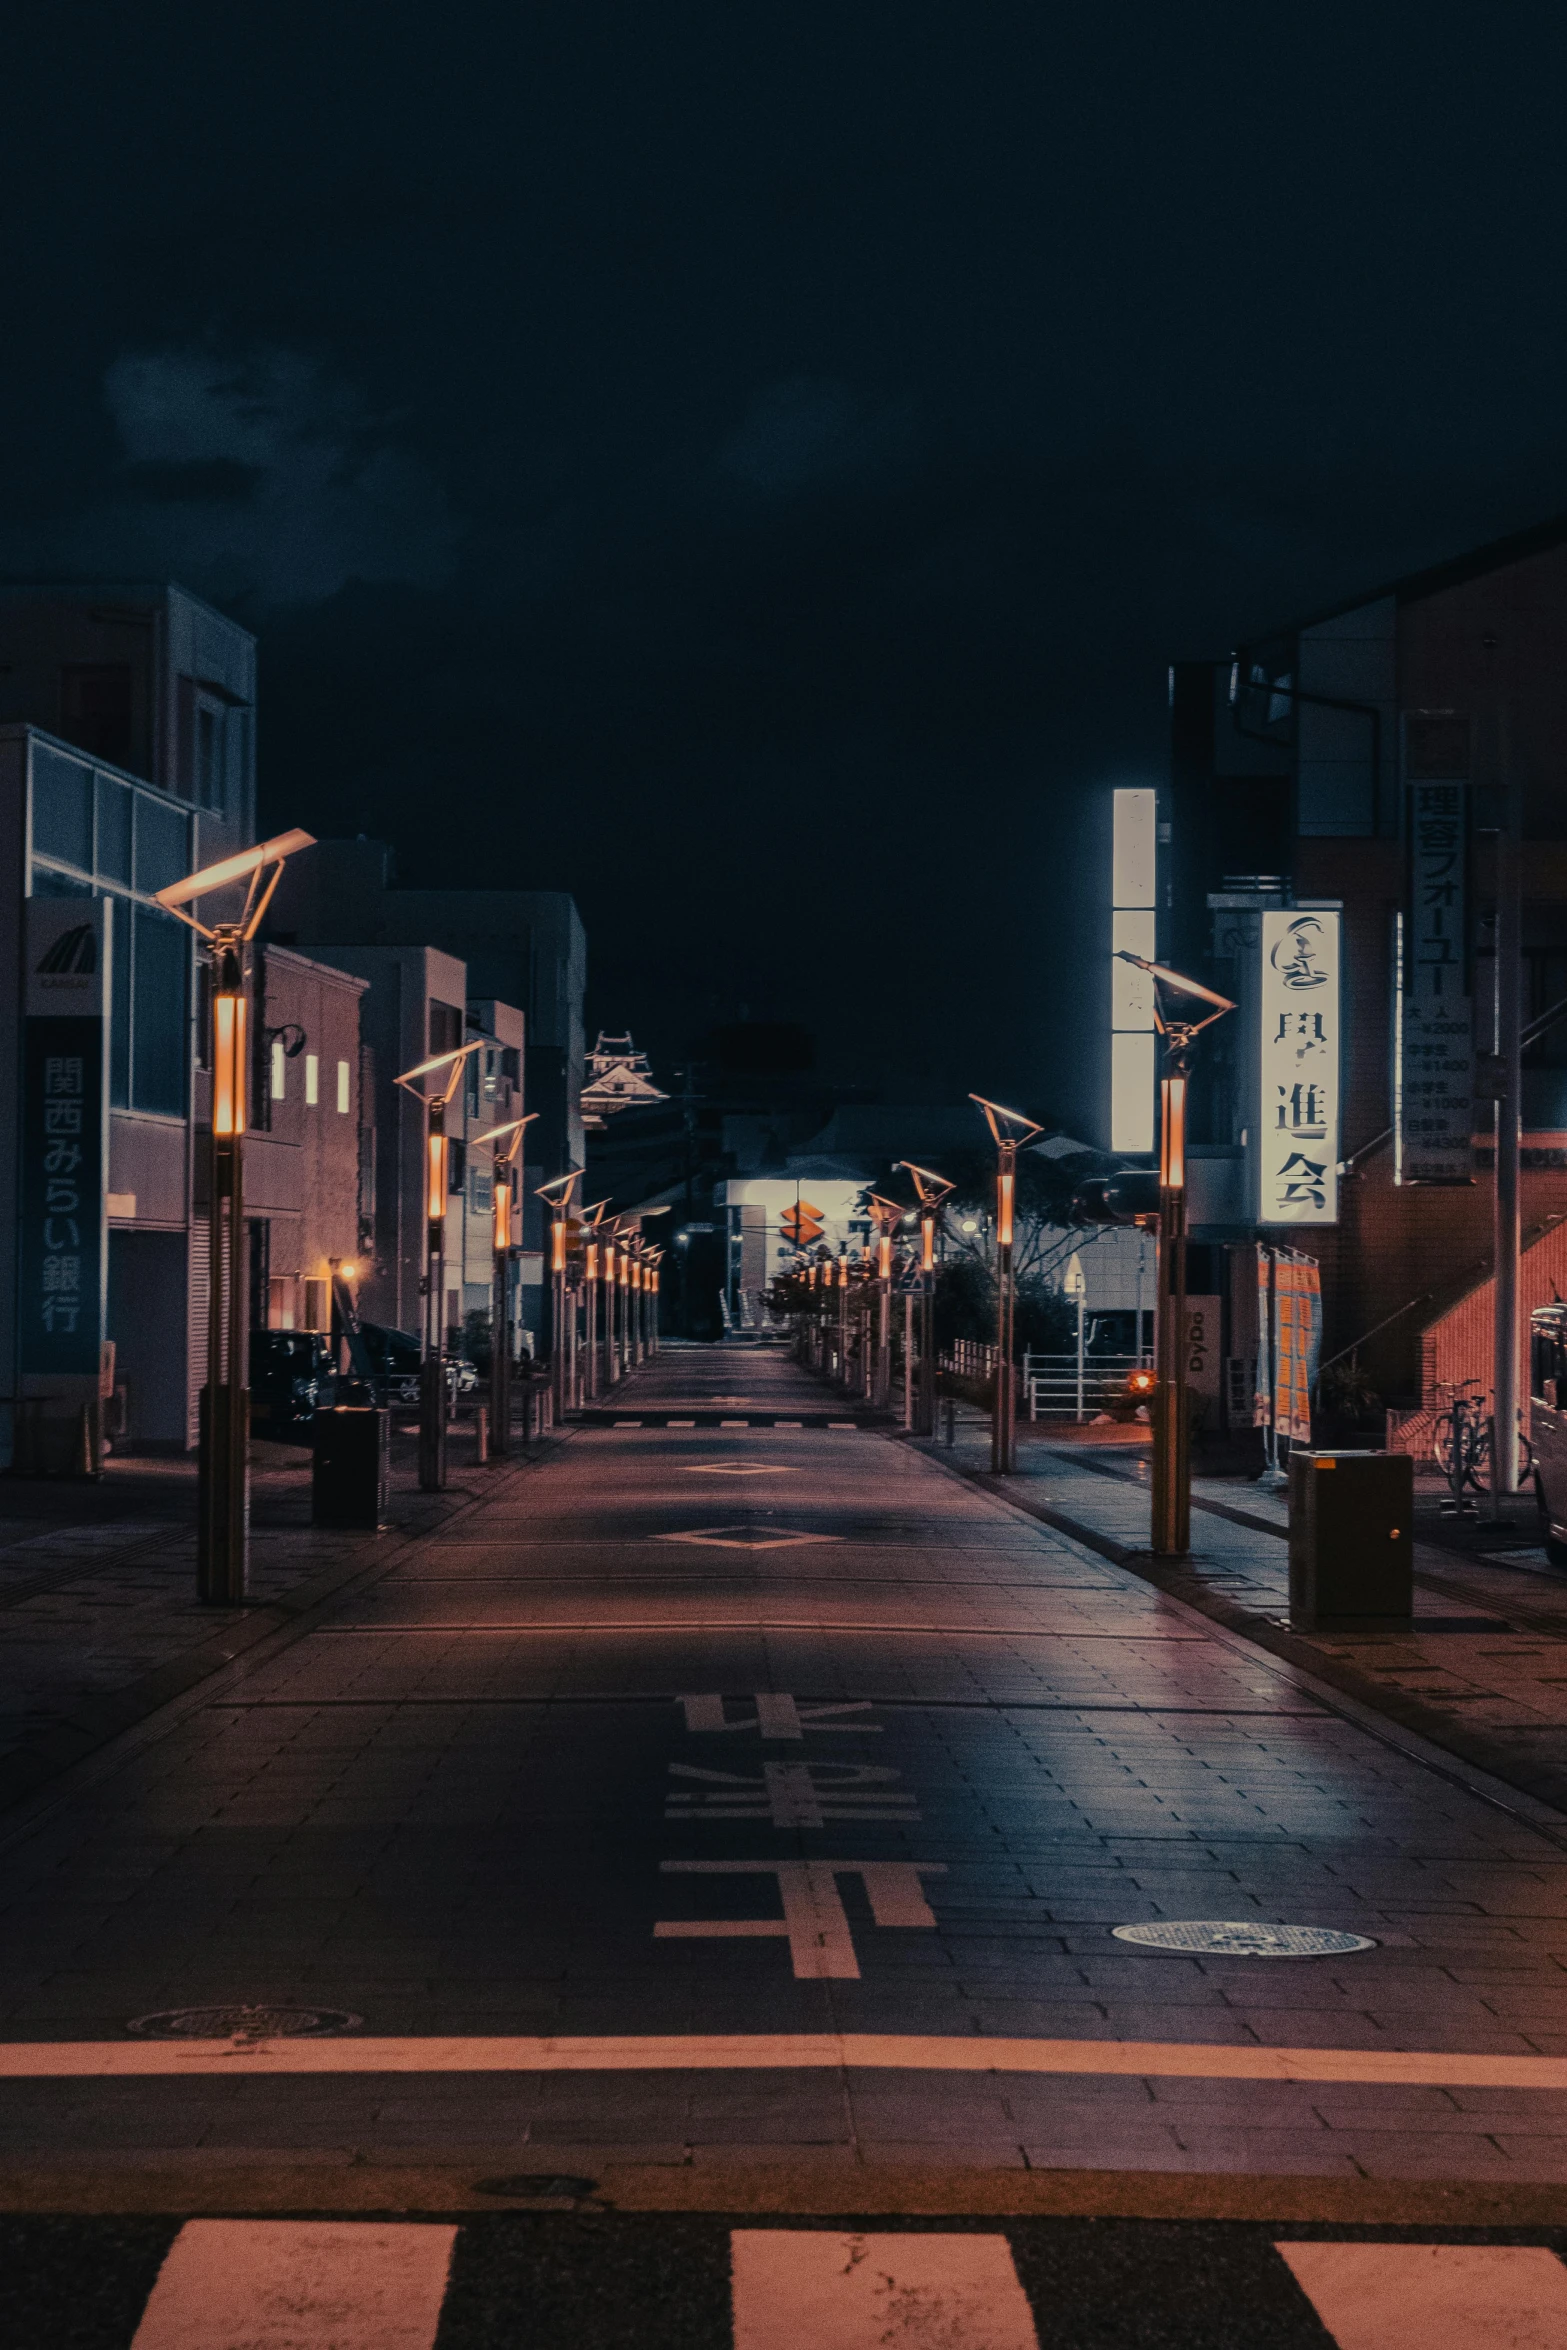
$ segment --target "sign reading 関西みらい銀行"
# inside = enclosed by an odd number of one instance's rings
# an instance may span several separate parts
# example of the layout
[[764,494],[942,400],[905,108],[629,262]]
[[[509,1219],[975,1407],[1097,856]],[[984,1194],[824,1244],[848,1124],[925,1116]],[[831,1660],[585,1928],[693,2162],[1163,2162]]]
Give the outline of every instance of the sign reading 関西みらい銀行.
[[1395,1106],[1397,1176],[1403,1182],[1465,1182],[1473,1180],[1473,1032],[1466,917],[1468,785],[1460,780],[1416,781],[1409,786],[1409,893],[1404,932]]
[[19,1111],[20,1171],[17,1296],[19,1370],[25,1381],[98,1376],[104,1330],[108,1121],[105,1035],[112,910],[108,902],[76,898],[34,898],[26,906],[26,988]]
[[1340,1138],[1340,914],[1335,907],[1265,909],[1260,920],[1258,1132],[1251,1156],[1257,1182],[1256,1223],[1263,1225],[1331,1224],[1337,1221]]

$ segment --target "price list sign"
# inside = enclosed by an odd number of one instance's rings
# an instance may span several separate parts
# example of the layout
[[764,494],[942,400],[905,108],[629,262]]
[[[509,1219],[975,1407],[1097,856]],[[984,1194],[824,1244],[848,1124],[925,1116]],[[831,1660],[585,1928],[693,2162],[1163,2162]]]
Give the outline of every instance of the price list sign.
[[40,899],[27,902],[28,982],[21,1072],[20,1135],[21,1166],[18,1305],[20,1370],[29,1378],[98,1376],[104,1327],[106,1178],[108,1127],[104,1046],[109,906],[85,899]]
[[1452,780],[1413,783],[1409,791],[1410,898],[1406,914],[1399,1084],[1397,1091],[1400,1180],[1408,1182],[1468,1182],[1473,1171],[1473,1041],[1466,930],[1467,784]]

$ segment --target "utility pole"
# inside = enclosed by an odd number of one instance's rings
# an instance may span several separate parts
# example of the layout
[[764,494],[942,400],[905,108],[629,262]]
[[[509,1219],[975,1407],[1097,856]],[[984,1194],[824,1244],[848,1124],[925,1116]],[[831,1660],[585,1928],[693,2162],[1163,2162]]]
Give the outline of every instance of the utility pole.
[[1499,790],[1502,811],[1496,850],[1495,993],[1496,1104],[1494,1210],[1494,1414],[1492,1444],[1493,1507],[1499,1515],[1502,1496],[1517,1492],[1519,1460],[1518,1417],[1521,1089],[1521,782],[1512,758],[1505,706],[1499,724]]

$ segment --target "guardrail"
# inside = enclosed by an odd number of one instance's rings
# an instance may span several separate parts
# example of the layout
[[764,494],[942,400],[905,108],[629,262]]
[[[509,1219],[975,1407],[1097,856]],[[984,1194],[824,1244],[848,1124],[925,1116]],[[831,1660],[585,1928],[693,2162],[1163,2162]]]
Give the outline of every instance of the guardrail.
[[1110,1404],[1123,1398],[1129,1373],[1152,1363],[1150,1354],[1072,1354],[1029,1353],[1024,1356],[1024,1384],[1030,1420],[1056,1416],[1081,1421],[1108,1410]]

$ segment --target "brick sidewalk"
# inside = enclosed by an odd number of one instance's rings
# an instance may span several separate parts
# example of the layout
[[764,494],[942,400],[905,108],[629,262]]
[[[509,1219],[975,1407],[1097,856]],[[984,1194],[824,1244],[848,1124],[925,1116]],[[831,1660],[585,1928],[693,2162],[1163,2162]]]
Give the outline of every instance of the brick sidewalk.
[[[1505,1552],[1472,1552],[1417,1540],[1414,1633],[1302,1633],[1289,1629],[1286,1500],[1239,1479],[1194,1479],[1191,1554],[1179,1566],[1160,1563],[1149,1554],[1149,1465],[1126,1454],[1035,1439],[1020,1444],[1018,1474],[1004,1479],[989,1475],[989,1421],[973,1414],[958,1419],[954,1448],[930,1447],[933,1455],[1234,1630],[1469,1764],[1559,1809],[1567,1807],[1567,1578],[1550,1569],[1524,1523]],[[1417,1519],[1428,1522],[1436,1500],[1434,1484]]]
[[493,1494],[508,1465],[468,1465],[462,1436],[453,1444],[458,1464],[445,1494],[419,1493],[413,1439],[394,1435],[392,1488],[385,1524],[375,1534],[319,1530],[310,1524],[310,1454],[303,1448],[259,1446],[252,1476],[251,1600],[242,1610],[203,1606],[196,1598],[196,1478],[193,1460],[113,1459],[98,1484],[3,1479],[0,1487],[0,1808],[24,1796],[113,1737],[188,1692],[244,1651],[287,1636],[305,1611],[477,1500]]

